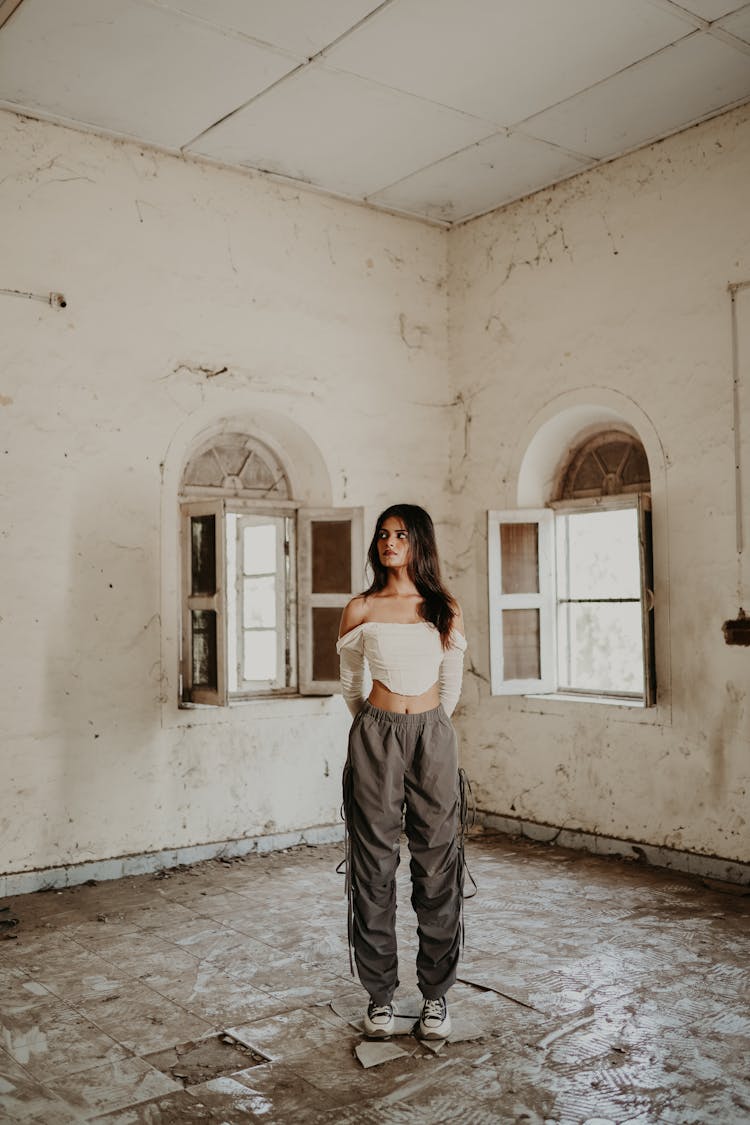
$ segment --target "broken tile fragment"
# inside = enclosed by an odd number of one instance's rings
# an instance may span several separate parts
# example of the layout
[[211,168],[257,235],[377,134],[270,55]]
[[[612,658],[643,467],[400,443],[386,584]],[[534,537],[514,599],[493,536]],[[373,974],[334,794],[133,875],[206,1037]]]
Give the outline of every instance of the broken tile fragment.
[[483,1038],[487,1033],[486,1031],[461,1013],[454,1013],[452,1017],[452,1029],[448,1039],[449,1043],[467,1042]]
[[388,1041],[364,1040],[355,1047],[355,1053],[363,1067],[368,1068],[379,1065],[393,1059],[406,1056],[407,1052],[397,1045]]
[[329,1003],[331,1010],[343,1020],[347,1023],[361,1032],[364,1028],[362,1014],[364,1010],[364,1006],[363,1002],[359,997],[355,1000],[347,998],[338,998],[334,997]]

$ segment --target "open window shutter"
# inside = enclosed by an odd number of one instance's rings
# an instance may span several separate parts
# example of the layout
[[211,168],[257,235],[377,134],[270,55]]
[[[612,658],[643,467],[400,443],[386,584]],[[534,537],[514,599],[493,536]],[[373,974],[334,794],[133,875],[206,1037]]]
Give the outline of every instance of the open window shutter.
[[489,512],[488,527],[491,675],[492,694],[519,694],[554,691],[556,687],[555,634],[554,515],[551,510]]
[[187,502],[181,506],[182,525],[183,588],[182,611],[182,698],[186,702],[224,706],[227,700],[226,653],[226,580],[224,506],[223,501]]
[[638,497],[638,517],[641,593],[642,633],[644,680],[644,703],[645,707],[656,706],[655,644],[654,639],[654,586],[652,540],[652,517],[650,495],[641,493]]
[[298,615],[299,689],[301,694],[332,694],[340,691],[338,656],[336,652],[336,643],[342,610],[353,594],[362,589],[364,580],[363,522],[361,509],[301,509],[298,513]]

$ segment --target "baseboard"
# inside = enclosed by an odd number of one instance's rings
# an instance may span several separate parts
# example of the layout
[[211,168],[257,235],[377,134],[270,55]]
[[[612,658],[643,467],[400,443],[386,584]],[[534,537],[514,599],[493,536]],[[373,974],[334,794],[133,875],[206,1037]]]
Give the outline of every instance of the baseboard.
[[741,884],[750,884],[750,863],[631,841],[504,816],[477,810],[476,823],[498,832],[604,856],[618,857],[716,880]]
[[341,842],[344,833],[343,824],[313,827],[290,832],[239,839],[133,855],[37,870],[0,875],[0,899],[45,890],[54,890],[81,884],[89,881],[102,882],[129,876],[146,874],[183,865],[190,865],[209,859],[268,853],[300,845],[316,845]]
[[[149,873],[221,857],[233,857],[274,852],[301,845],[318,845],[342,842],[344,825],[326,825],[295,831],[133,855],[23,872],[0,875],[0,899],[45,890],[55,890],[82,884],[90,880],[100,882]],[[594,854],[634,860],[654,866],[727,882],[750,885],[750,864],[717,857],[604,836],[476,810],[476,823],[497,832]]]

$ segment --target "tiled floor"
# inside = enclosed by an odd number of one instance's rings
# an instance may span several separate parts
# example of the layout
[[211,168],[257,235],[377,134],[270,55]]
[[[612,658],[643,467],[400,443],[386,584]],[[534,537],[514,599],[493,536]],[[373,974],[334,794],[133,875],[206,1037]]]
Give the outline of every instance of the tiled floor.
[[368,1045],[356,1027],[364,1006],[362,990],[349,976],[342,877],[334,872],[342,851],[332,846],[199,865],[194,868],[18,898],[9,903],[20,925],[0,932],[0,1122],[21,1125],[98,1121],[119,1125],[263,1122],[267,1125],[506,1125],[607,1125],[737,1125],[750,1122],[750,888],[722,885],[479,832],[468,843],[468,858],[480,891],[466,906],[467,939],[459,982],[449,995],[455,1034],[437,1053],[410,1034],[419,1001],[413,969],[415,939],[405,863],[401,867],[399,929],[403,979],[397,998],[402,1032],[387,1043]]

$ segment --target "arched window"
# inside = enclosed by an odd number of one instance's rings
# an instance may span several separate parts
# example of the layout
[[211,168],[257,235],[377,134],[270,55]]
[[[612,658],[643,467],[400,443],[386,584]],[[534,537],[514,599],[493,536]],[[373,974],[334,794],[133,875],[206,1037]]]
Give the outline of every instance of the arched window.
[[339,690],[335,645],[341,609],[361,582],[362,522],[360,509],[306,509],[292,496],[289,476],[279,455],[258,436],[227,430],[205,439],[193,452],[183,470],[181,488],[183,581],[181,703],[223,705],[234,700],[264,695],[327,694]]
[[489,513],[492,691],[498,694],[549,692],[602,697],[653,705],[656,695],[654,666],[652,533],[648,458],[639,440],[626,430],[607,429],[581,439],[560,463],[546,510]]
[[625,431],[610,430],[597,434],[582,442],[569,457],[559,478],[556,500],[586,499],[650,491],[650,476],[648,462],[643,446],[635,437]]
[[260,441],[241,433],[230,432],[219,435],[204,443],[188,462],[183,475],[183,489],[192,492],[212,492],[230,493],[239,497],[268,500],[273,499],[286,501],[290,499],[289,484],[285,470],[274,453]]

